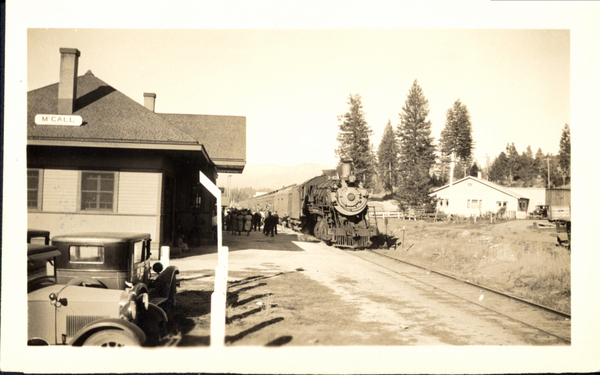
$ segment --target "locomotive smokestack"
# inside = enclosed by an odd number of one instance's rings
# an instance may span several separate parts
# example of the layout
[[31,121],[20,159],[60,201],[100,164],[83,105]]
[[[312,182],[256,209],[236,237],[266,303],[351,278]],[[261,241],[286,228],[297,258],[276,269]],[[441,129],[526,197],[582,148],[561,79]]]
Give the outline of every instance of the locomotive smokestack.
[[342,160],[340,177],[341,179],[346,180],[348,179],[351,173],[351,161],[349,160]]

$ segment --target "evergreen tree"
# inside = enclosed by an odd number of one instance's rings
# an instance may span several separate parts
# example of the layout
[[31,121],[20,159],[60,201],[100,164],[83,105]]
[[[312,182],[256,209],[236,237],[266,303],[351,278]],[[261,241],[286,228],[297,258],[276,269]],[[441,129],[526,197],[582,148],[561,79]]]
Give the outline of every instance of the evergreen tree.
[[533,166],[538,178],[541,178],[544,172],[544,167],[545,169],[546,163],[545,158],[541,148],[538,148],[534,158]]
[[400,114],[400,123],[397,129],[397,135],[399,139],[399,152],[398,199],[404,204],[419,206],[432,202],[429,196],[429,188],[431,187],[430,170],[435,163],[435,152],[434,140],[431,134],[431,121],[427,119],[429,112],[429,104],[416,80],[408,92],[407,98]]
[[505,153],[501,152],[494,160],[491,165],[489,169],[489,180],[496,183],[500,184],[504,184],[504,181],[507,179],[509,174],[508,159]]
[[563,186],[567,181],[567,177],[570,182],[571,172],[570,168],[571,160],[570,156],[571,152],[571,144],[570,129],[568,124],[565,124],[562,133],[559,146],[558,158],[559,158],[558,162],[560,169],[561,174],[563,178]]
[[396,184],[398,163],[398,150],[396,137],[390,120],[389,119],[386,126],[377,152],[378,164],[378,172],[379,180],[382,182],[384,189],[393,193],[393,188]]
[[481,170],[477,164],[476,160],[471,167],[470,170],[469,175],[474,177],[478,177],[478,172],[482,171]]
[[532,151],[529,145],[526,150],[520,157],[520,165],[521,169],[520,174],[521,176],[522,186],[526,187],[530,187],[534,186],[536,181],[537,173],[534,167],[534,160]]
[[467,162],[471,158],[474,145],[472,137],[472,128],[470,115],[466,106],[457,99],[452,108],[448,109],[446,113],[446,121],[445,126],[441,133],[440,144],[442,158],[446,158],[454,153],[457,161],[462,162]]
[[354,164],[355,172],[358,179],[364,182],[365,187],[372,187],[373,183],[372,179],[374,174],[375,164],[375,157],[372,144],[369,137],[373,132],[365,120],[360,94],[354,95],[350,94],[348,102],[350,111],[338,117],[340,131],[337,137],[339,145],[335,152],[341,162],[342,160],[351,159]]
[[508,178],[509,186],[513,186],[513,182],[520,179],[520,160],[519,155],[513,143],[506,145],[507,166]]

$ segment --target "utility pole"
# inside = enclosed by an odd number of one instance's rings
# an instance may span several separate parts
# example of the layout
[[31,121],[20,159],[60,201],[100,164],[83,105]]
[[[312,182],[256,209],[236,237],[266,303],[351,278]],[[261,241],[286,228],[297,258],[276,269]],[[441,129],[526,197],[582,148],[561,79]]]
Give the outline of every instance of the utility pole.
[[389,161],[389,177],[391,192],[393,195],[393,187],[392,178],[391,165],[391,161]]
[[229,204],[231,207],[231,174],[229,174],[228,177],[228,198]]
[[548,184],[548,188],[550,188],[550,169],[549,162],[550,158],[548,157],[546,158],[547,162],[548,179],[547,186]]
[[452,152],[450,167],[450,178],[449,187],[448,200],[448,204],[447,208],[448,212],[451,212],[450,209],[452,206],[451,198],[452,194],[452,190],[453,178],[455,163],[455,154],[456,153]]

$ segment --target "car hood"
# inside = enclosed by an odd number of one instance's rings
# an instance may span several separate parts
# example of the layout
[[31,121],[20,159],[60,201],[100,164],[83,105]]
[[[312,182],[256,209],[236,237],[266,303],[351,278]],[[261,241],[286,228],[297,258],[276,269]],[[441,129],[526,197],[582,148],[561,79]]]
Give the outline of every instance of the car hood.
[[56,284],[36,290],[28,294],[28,302],[37,301],[50,301],[49,297],[51,293],[55,293],[59,299],[66,298],[71,302],[85,302],[104,303],[108,302],[112,303],[119,302],[124,291],[118,290],[90,287],[76,286],[72,285]]

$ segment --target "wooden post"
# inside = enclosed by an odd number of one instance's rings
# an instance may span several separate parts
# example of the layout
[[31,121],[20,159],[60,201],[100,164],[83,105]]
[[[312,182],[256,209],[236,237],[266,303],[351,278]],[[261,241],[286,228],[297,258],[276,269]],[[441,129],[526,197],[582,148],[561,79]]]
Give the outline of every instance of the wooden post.
[[221,191],[213,182],[200,171],[200,183],[207,188],[212,195],[216,197],[217,203],[217,235],[218,257],[218,264],[215,270],[215,274],[214,291],[211,296],[211,318],[210,343],[211,347],[224,347],[226,335],[226,310],[228,267],[228,247],[222,247],[222,214],[220,209],[221,205]]

